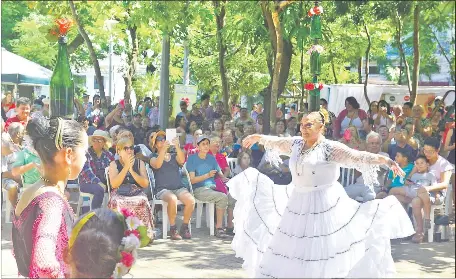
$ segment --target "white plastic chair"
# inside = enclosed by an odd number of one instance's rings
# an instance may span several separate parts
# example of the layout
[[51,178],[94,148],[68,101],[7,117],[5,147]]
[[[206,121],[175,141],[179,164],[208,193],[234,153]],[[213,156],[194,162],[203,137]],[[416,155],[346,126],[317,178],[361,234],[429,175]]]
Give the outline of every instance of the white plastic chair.
[[[444,209],[444,214],[448,216],[450,212],[452,205],[452,194],[453,196],[452,190],[453,186],[450,184],[447,189],[446,194],[444,201],[445,202],[440,205],[431,205],[430,217],[431,227],[428,231],[428,241],[429,243],[433,242],[434,231],[435,227],[435,216],[434,212],[436,209],[440,209],[440,210]],[[444,235],[445,231],[444,229],[442,232],[443,234],[441,235],[442,239],[448,239],[448,236]]]
[[351,168],[341,168],[340,171],[340,183],[344,186],[342,187],[346,187],[350,185],[355,183],[355,169]]
[[[428,231],[428,242],[431,243],[433,242],[434,231],[435,227],[435,209],[440,209],[438,210],[444,209],[444,215],[449,215],[452,205],[452,186],[451,183],[447,189],[446,195],[444,201],[445,202],[440,205],[431,205],[430,218],[431,227]],[[443,230],[443,234],[441,235],[442,239],[448,239],[448,236],[445,235],[445,230]],[[416,226],[416,221],[413,215],[412,213],[413,225]],[[410,209],[413,207],[409,203],[408,208]]]
[[[11,223],[11,212],[13,211],[13,207],[11,203],[8,198],[8,191],[3,188],[3,184],[2,186],[1,184],[2,188],[3,197],[5,201],[5,223]],[[24,187],[20,188],[19,189],[18,196],[18,200],[19,200],[22,194],[23,190]],[[23,178],[22,174],[21,177],[22,185],[24,185]]]
[[13,208],[11,203],[8,198],[8,191],[2,188],[3,198],[5,201],[6,206],[5,207],[5,223],[11,223],[11,216],[12,208]]
[[[67,184],[66,188],[69,189],[78,189],[79,193],[77,204],[76,216],[80,216],[81,208],[84,206],[89,206],[89,211],[93,210],[91,206],[93,198],[93,194],[81,192],[79,185],[79,180],[76,180],[76,183]],[[88,201],[84,201],[84,197],[88,199]]]
[[227,158],[227,161],[231,171],[231,175],[233,176],[235,168],[236,168],[237,160],[237,158]]

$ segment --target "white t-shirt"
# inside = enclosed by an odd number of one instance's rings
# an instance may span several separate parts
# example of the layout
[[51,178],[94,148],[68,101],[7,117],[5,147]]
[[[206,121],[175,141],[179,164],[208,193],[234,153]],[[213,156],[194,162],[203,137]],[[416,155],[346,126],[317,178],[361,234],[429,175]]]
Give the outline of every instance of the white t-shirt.
[[[394,121],[393,121],[388,118],[381,116],[380,117],[380,123],[379,125],[375,125],[377,130],[378,128],[379,127],[383,125],[388,127],[388,129],[390,129],[394,123]],[[374,114],[372,118],[375,120],[376,119],[378,114]]]
[[436,178],[438,183],[441,183],[441,173],[448,171],[452,171],[454,168],[451,163],[441,156],[439,154],[438,159],[434,164],[429,167],[429,172],[432,173],[433,173]]

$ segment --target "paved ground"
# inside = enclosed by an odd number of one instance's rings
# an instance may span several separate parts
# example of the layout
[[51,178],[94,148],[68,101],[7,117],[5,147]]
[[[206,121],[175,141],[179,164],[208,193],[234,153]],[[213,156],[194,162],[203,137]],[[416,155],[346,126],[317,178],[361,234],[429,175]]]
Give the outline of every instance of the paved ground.
[[[139,254],[140,259],[132,270],[131,275],[136,278],[246,278],[246,273],[241,269],[242,261],[234,256],[229,240],[223,241],[209,236],[209,230],[205,228],[197,229],[193,228],[193,239],[189,241],[156,240],[152,246],[140,249]],[[454,242],[422,244],[403,243],[393,244],[393,255],[399,278],[455,278],[455,249]],[[17,277],[17,270],[15,261],[11,253],[11,246],[10,235],[11,225],[7,224],[2,227],[1,278],[12,278]]]

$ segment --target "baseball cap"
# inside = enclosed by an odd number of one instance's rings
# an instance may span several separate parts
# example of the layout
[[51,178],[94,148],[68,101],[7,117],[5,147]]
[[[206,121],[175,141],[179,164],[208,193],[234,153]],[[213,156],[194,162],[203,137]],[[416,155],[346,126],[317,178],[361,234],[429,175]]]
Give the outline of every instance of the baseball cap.
[[197,145],[199,145],[202,141],[207,140],[208,140],[210,144],[210,140],[209,137],[205,136],[206,135],[202,135],[198,138]]

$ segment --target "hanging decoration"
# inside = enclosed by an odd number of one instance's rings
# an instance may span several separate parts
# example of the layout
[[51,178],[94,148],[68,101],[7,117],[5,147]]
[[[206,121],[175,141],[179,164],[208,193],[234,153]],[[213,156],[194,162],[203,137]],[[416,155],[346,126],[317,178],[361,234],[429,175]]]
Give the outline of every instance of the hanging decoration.
[[50,113],[51,117],[55,117],[72,118],[74,110],[74,82],[70,66],[67,48],[68,39],[67,38],[67,34],[72,24],[71,19],[62,18],[56,20],[56,25],[53,26],[49,32],[50,37],[58,38],[59,47],[56,65],[51,78],[50,85]]
[[323,8],[319,5],[319,1],[315,1],[315,6],[308,11],[308,16],[311,17],[310,36],[314,41],[314,43],[307,53],[310,57],[310,71],[313,75],[312,82],[306,83],[304,89],[309,91],[309,95],[307,99],[309,111],[319,111],[320,96],[320,92],[323,88],[323,84],[318,81],[318,77],[321,73],[321,60],[320,56],[324,49],[318,42],[322,39],[321,22],[321,16],[323,13]]

